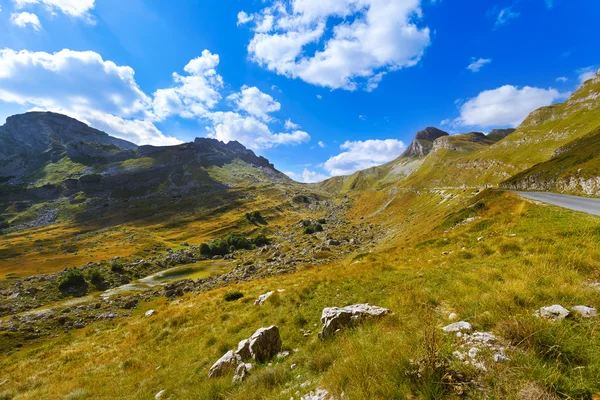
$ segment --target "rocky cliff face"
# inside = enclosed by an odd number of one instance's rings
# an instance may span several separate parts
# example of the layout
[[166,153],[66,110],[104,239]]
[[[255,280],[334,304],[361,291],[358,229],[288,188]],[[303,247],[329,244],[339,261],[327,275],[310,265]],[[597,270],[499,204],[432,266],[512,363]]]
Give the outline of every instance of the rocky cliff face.
[[516,131],[516,129],[510,128],[506,129],[495,129],[490,132],[486,137],[495,143],[503,139],[511,134]]
[[450,135],[448,133],[433,127],[429,127],[424,130],[417,133],[411,144],[407,149],[401,156],[406,158],[411,157],[421,158],[427,155],[433,148],[433,144],[435,140],[441,137]]

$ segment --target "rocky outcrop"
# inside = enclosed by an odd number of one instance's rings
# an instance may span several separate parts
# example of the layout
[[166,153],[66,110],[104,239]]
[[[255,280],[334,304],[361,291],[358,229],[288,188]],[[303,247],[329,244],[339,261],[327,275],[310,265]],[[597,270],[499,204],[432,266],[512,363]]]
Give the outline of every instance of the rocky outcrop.
[[550,320],[556,322],[561,321],[567,317],[571,313],[567,309],[560,305],[556,304],[555,305],[543,307],[538,310],[534,314],[534,316]]
[[254,304],[257,305],[263,305],[268,298],[275,292],[272,291],[270,291],[266,293],[259,296],[255,302]]
[[219,377],[225,375],[231,371],[234,371],[242,361],[238,355],[231,350],[230,350],[212,365],[209,371],[208,376],[210,378]]
[[251,359],[261,363],[272,359],[281,349],[282,345],[278,326],[270,326],[270,327],[258,329],[249,339],[245,339],[240,342],[236,351],[230,350],[212,365],[207,376],[210,378],[222,376],[234,370],[236,371],[233,382],[242,382],[246,377],[253,365],[244,363]]
[[448,333],[455,332],[469,332],[473,329],[470,323],[464,321],[460,321],[446,326],[442,328],[443,331]]
[[597,316],[597,312],[596,308],[588,306],[580,305],[572,307],[572,310],[584,318],[591,318]]
[[322,314],[321,321],[323,325],[322,331],[318,334],[320,339],[326,339],[333,336],[337,332],[342,329],[354,326],[367,320],[381,317],[389,313],[388,309],[367,304],[357,304],[341,308],[333,307],[323,309]]
[[434,141],[439,138],[445,136],[449,136],[448,133],[433,127],[429,127],[424,130],[419,132],[418,132],[410,145],[401,157],[406,158],[421,158],[426,156],[432,150]]

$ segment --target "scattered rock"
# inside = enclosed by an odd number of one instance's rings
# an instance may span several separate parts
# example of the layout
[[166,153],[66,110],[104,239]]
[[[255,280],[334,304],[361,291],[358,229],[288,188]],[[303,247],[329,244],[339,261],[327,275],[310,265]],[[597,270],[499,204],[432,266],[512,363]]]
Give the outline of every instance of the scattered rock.
[[458,319],[458,315],[456,313],[452,313],[448,316],[448,320],[453,321]]
[[247,364],[243,363],[240,363],[236,369],[234,376],[232,380],[233,383],[242,383],[247,377],[249,369],[248,370]]
[[158,400],[162,399],[166,392],[165,390],[163,390],[159,391],[155,396],[155,399]]
[[468,332],[472,331],[472,327],[470,323],[464,321],[460,321],[446,326],[442,328],[443,331],[448,333],[453,332],[461,332],[465,331]]
[[544,318],[556,322],[561,321],[567,317],[570,313],[568,310],[560,305],[556,304],[551,306],[543,307],[538,310],[534,313],[534,316]]
[[350,327],[358,323],[362,323],[364,320],[376,318],[383,316],[389,313],[388,309],[376,306],[371,306],[368,304],[357,304],[341,308],[333,307],[323,309],[321,319],[323,326],[322,330],[319,334],[319,339],[325,339],[334,335],[339,330],[343,328]]
[[275,356],[281,349],[282,343],[280,338],[279,329],[277,326],[273,326],[266,328],[260,328],[253,334],[249,340],[249,349],[252,356],[257,362],[263,362]]
[[581,306],[576,306],[572,307],[572,310],[577,313],[581,316],[585,318],[589,318],[597,316],[597,312],[596,308],[587,306],[579,305]]
[[145,316],[148,317],[152,316],[155,312],[156,311],[152,309],[147,311],[146,310]]
[[244,362],[252,357],[252,355],[249,347],[250,343],[249,339],[245,339],[241,341],[240,341],[237,348],[236,353]]
[[324,389],[316,389],[316,391],[310,393],[302,397],[301,396],[301,400],[326,400],[331,399],[331,398],[328,391]]
[[208,375],[209,378],[222,376],[235,369],[242,362],[239,356],[230,350],[211,366]]
[[264,294],[260,295],[257,299],[254,304],[256,305],[260,305],[264,304],[267,299],[275,292],[271,291]]

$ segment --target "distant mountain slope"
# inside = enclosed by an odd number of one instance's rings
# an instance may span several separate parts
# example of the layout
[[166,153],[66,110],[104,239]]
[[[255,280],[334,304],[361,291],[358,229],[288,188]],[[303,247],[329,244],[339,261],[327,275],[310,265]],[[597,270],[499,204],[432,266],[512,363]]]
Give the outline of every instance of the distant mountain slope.
[[85,124],[67,116],[48,112],[32,112],[9,117],[4,125],[0,127],[0,177],[19,179],[38,168],[45,163],[59,160],[69,151],[74,154],[78,153],[77,147],[82,143],[87,143],[88,153],[95,146],[95,151],[90,153],[101,153],[105,155],[111,155],[121,151],[135,149],[136,145],[121,139],[114,138],[105,133],[90,127]]
[[[337,177],[319,184],[324,189],[342,191],[358,189],[376,188],[393,184],[412,189],[417,188],[487,186],[494,186],[538,164],[547,162],[555,157],[558,150],[581,138],[591,135],[600,128],[600,70],[597,75],[583,84],[566,102],[541,108],[531,113],[517,129],[494,130],[487,136],[477,132],[450,136],[435,128],[429,128],[418,133],[408,150],[395,160],[387,164],[356,173],[347,177]],[[550,179],[546,176],[548,183],[556,178]]]

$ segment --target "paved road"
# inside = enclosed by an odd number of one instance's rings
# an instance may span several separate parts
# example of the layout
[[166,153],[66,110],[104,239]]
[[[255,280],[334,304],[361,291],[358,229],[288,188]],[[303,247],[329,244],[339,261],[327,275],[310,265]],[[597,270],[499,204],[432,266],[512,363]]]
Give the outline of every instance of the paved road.
[[514,191],[514,193],[526,198],[542,202],[577,211],[579,211],[594,215],[600,216],[600,199],[596,198],[588,198],[544,192],[528,192]]

